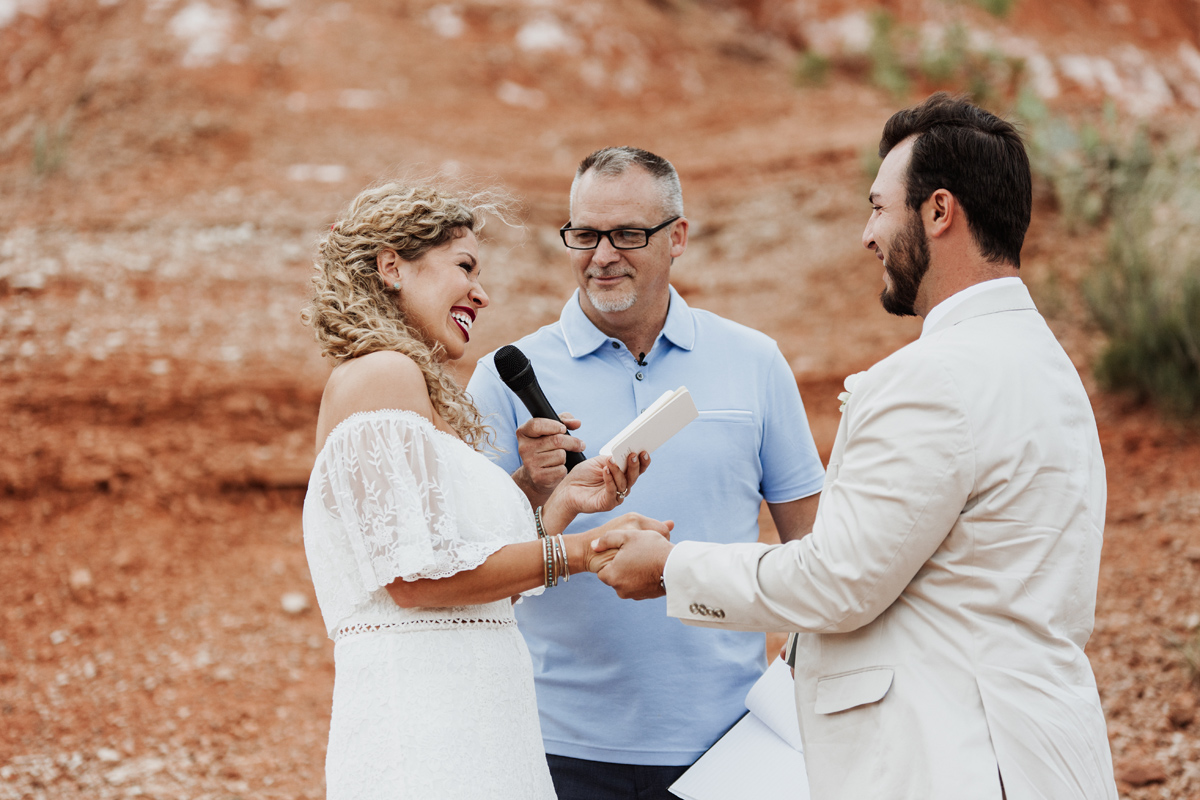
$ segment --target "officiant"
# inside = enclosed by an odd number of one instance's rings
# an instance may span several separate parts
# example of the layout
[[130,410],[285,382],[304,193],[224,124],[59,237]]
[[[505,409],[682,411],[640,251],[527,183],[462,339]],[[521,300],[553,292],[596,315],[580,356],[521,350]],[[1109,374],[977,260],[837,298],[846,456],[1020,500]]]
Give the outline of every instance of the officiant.
[[[762,333],[688,305],[670,283],[672,264],[686,252],[689,226],[677,172],[667,159],[634,147],[609,147],[591,154],[579,164],[570,193],[570,217],[559,233],[578,285],[558,320],[515,343],[531,361],[545,394],[565,421],[534,419],[500,380],[490,354],[480,360],[467,389],[495,435],[491,456],[512,475],[534,508],[542,504],[566,473],[566,451],[594,453],[665,392],[687,386],[700,416],[654,453],[654,465],[622,510],[675,521],[688,539],[704,542],[757,542],[759,510],[765,500],[783,542],[810,532],[824,475],[792,371],[774,341]],[[666,788],[745,713],[744,697],[766,667],[763,634],[689,627],[665,616],[665,602],[625,603],[590,574],[556,590],[552,603],[533,597],[516,606],[517,619],[532,654],[543,738],[559,798],[671,798]],[[591,528],[605,520],[589,518],[581,524]]]

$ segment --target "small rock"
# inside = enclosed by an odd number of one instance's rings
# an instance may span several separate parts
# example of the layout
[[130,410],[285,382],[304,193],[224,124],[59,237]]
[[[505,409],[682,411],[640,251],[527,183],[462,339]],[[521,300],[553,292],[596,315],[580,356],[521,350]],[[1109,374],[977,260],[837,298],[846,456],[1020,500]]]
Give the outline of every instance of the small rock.
[[[113,785],[121,785],[140,779],[151,777],[162,771],[166,765],[162,759],[151,757],[144,757],[123,764],[107,772],[104,776],[106,781]],[[133,790],[129,794],[136,794]]]
[[68,640],[68,632],[64,630],[57,630],[50,633],[49,637],[52,644],[55,645],[60,645],[64,643]]
[[91,589],[94,584],[92,575],[88,569],[84,568],[77,568],[71,572],[68,581],[71,589],[75,591],[83,591]]
[[132,549],[122,548],[115,555],[112,560],[112,564],[120,570],[124,571],[133,566],[137,560],[137,555]]
[[97,752],[97,757],[100,761],[108,763],[114,763],[121,760],[121,755],[117,750],[110,748],[100,748]]
[[1188,560],[1194,563],[1200,563],[1200,546],[1191,546],[1185,551],[1185,555]]
[[281,605],[284,611],[289,614],[299,614],[305,611],[309,608],[309,601],[306,594],[299,592],[288,592],[281,596]]
[[1171,723],[1178,728],[1186,727],[1194,721],[1197,709],[1197,701],[1194,695],[1187,691],[1178,693],[1169,703],[1167,715]]
[[31,272],[12,276],[10,283],[11,288],[15,290],[21,290],[35,292],[43,290],[46,285],[46,276],[37,272]]
[[1153,783],[1163,783],[1167,778],[1167,773],[1162,764],[1152,758],[1144,756],[1134,756],[1121,763],[1116,770],[1116,778],[1133,786],[1141,786]]

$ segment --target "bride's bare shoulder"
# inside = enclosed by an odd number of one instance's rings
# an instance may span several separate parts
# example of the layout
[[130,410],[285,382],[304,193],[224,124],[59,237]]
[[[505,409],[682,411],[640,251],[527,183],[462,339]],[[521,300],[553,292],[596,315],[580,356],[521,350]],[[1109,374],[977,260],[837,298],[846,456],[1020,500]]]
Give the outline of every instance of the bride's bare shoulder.
[[423,373],[418,365],[406,355],[391,351],[378,351],[351,359],[335,367],[328,380],[322,398],[318,422],[317,447],[321,446],[327,434],[340,422],[354,413],[384,409],[402,409],[414,411],[433,421],[433,408],[427,390]]

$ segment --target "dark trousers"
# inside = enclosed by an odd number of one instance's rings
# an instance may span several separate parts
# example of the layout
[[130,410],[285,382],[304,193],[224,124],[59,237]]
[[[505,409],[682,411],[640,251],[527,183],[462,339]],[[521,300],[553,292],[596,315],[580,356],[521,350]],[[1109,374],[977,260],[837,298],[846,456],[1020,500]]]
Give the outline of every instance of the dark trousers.
[[674,766],[632,765],[593,761],[554,755],[546,755],[558,800],[679,800],[666,789],[685,772],[690,765]]

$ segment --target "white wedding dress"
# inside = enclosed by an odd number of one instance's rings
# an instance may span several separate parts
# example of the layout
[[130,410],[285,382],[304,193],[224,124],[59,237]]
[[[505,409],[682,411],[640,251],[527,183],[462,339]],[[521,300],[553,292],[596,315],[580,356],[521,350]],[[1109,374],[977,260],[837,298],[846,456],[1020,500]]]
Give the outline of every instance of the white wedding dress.
[[476,567],[503,545],[536,538],[533,516],[523,494],[504,471],[457,438],[437,429],[428,419],[410,411],[386,410],[354,414],[331,431],[313,467],[303,512],[305,550],[324,622],[335,645],[335,686],[326,767],[328,800],[493,798],[519,800],[554,797],[539,726],[529,652],[516,626],[510,600],[452,608],[400,608],[384,587],[396,579],[438,578]]

